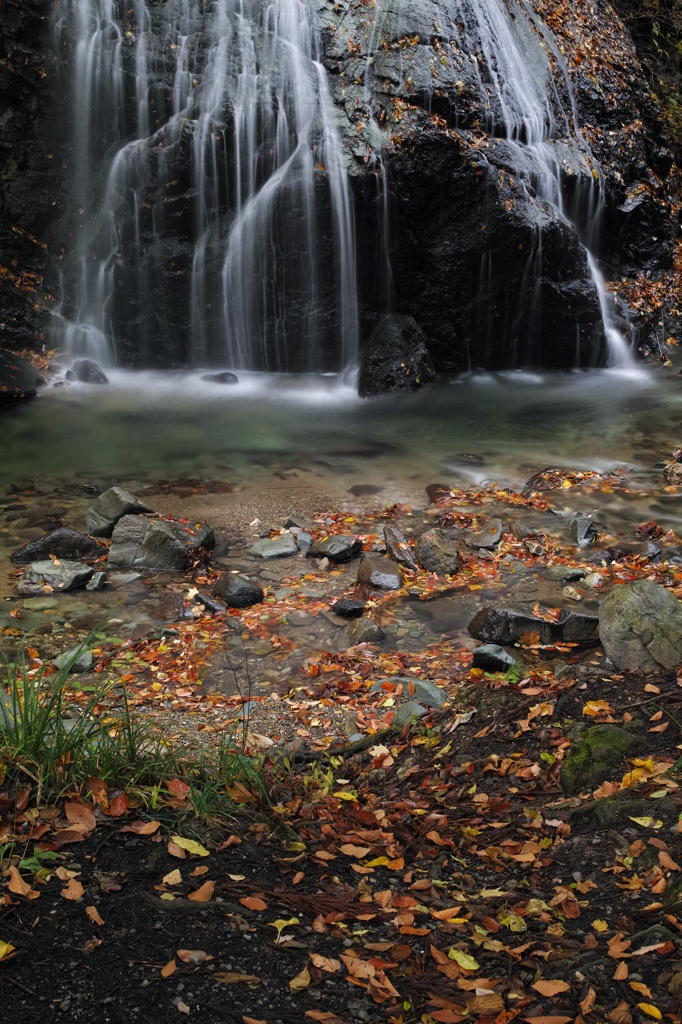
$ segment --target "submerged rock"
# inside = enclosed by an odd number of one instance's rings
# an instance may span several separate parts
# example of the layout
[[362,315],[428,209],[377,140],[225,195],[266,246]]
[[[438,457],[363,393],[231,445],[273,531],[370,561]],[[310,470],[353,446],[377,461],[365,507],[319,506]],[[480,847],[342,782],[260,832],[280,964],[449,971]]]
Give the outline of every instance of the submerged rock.
[[175,521],[153,520],[137,515],[125,515],[117,524],[113,533],[108,562],[109,568],[142,568],[175,572],[185,571],[189,552],[212,547],[214,542],[213,532],[206,524],[196,527]]
[[213,595],[223,600],[228,607],[237,608],[245,608],[264,601],[264,591],[258,584],[243,575],[224,572],[213,587]]
[[68,560],[45,560],[29,564],[24,577],[17,586],[18,592],[23,595],[40,595],[52,592],[63,592],[72,590],[85,585],[93,577],[93,568],[79,562]]
[[436,374],[427,345],[428,339],[419,324],[410,316],[387,315],[366,342],[360,354],[360,372],[358,386],[359,396],[365,397],[404,390],[414,390],[435,381]]
[[327,558],[330,562],[341,563],[349,561],[359,556],[362,550],[362,541],[354,536],[337,534],[328,536],[312,544],[307,553],[309,557]]
[[76,361],[66,375],[67,380],[76,380],[83,383],[94,384],[105,384],[109,383],[107,376],[101,368],[95,361],[88,359],[82,359]]
[[52,555],[59,559],[79,560],[84,559],[96,559],[105,553],[105,549],[101,548],[92,538],[67,528],[59,528],[33,541],[28,542],[12,553],[10,557],[12,562],[17,565],[45,559]]
[[335,602],[330,608],[333,613],[348,619],[353,619],[361,617],[366,606],[366,602],[362,600],[348,599],[342,599]]
[[470,635],[476,639],[502,645],[517,643],[524,633],[536,633],[540,643],[550,645],[560,641],[582,644],[598,643],[599,637],[599,619],[595,616],[562,611],[557,621],[549,621],[527,613],[505,608],[486,607],[480,610],[472,620],[468,627]]
[[359,618],[352,622],[347,629],[348,635],[352,645],[356,645],[362,643],[379,643],[384,640],[385,635],[379,625],[369,618]]
[[222,371],[220,372],[204,374],[201,379],[206,381],[223,385],[228,384],[238,384],[238,378],[234,373],[227,371]]
[[420,566],[427,571],[441,575],[455,575],[459,570],[460,559],[458,541],[437,527],[427,531],[418,539],[415,549],[416,558]]
[[387,553],[389,558],[411,570],[417,570],[417,565],[413,552],[404,536],[393,526],[388,525],[384,527],[384,535]]
[[45,383],[44,379],[28,362],[9,352],[0,351],[0,405],[26,398],[30,398],[36,395],[38,386]]
[[134,514],[150,513],[154,511],[141,502],[128,491],[118,486],[114,486],[101,494],[94,503],[87,511],[85,517],[86,526],[88,533],[94,536],[111,536],[115,526],[122,517]]
[[251,547],[250,552],[254,557],[265,559],[271,559],[284,557],[288,557],[297,553],[299,549],[295,538],[290,532],[273,538],[266,538],[258,541]]
[[662,667],[669,668],[682,664],[682,603],[668,590],[650,580],[639,580],[631,583],[615,586],[601,603],[599,615],[600,638],[607,655],[619,670],[656,671]]
[[358,569],[357,582],[367,587],[379,590],[399,590],[402,585],[402,577],[396,563],[388,558],[382,558],[372,555],[363,555]]

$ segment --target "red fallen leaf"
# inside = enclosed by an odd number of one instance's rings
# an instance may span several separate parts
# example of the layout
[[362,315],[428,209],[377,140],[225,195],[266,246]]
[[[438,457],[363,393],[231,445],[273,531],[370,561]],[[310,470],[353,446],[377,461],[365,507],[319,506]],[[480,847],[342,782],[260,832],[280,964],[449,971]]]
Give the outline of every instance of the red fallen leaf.
[[190,786],[179,778],[174,778],[166,783],[166,787],[169,792],[180,799],[186,799],[190,792]]
[[87,805],[80,803],[80,801],[73,800],[71,801],[65,801],[64,809],[67,820],[73,824],[75,823],[84,825],[91,830],[96,827],[96,819],[94,813]]
[[115,817],[119,817],[125,814],[128,809],[128,798],[124,791],[116,790],[111,795],[109,802],[109,814]]
[[23,811],[27,806],[31,791],[29,786],[20,791],[16,798],[15,804],[17,811]]
[[465,1015],[457,1013],[451,1009],[443,1009],[441,1010],[431,1011],[429,1016],[439,1024],[458,1024],[465,1019]]
[[64,829],[58,831],[53,834],[51,844],[41,844],[45,846],[49,845],[53,847],[59,847],[65,845],[83,842],[85,839],[85,834],[79,831],[68,829]]
[[[39,840],[45,833],[49,831],[50,827],[49,825],[40,825],[33,828],[30,833],[29,839],[35,840]],[[3,838],[0,836],[0,840]]]
[[421,928],[410,926],[402,926],[400,929],[400,935],[413,935],[422,937],[426,935],[430,934],[430,929],[426,928]]
[[432,945],[431,945],[430,950],[432,956],[435,961],[440,964],[448,964],[448,955]]

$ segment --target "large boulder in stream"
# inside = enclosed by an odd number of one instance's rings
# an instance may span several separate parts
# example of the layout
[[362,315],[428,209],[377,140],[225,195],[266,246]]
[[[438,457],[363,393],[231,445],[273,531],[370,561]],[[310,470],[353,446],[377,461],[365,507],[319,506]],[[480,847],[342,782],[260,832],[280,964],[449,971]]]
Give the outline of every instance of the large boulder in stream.
[[4,351],[0,351],[0,405],[18,400],[35,396],[40,385],[46,383],[41,375],[25,360],[11,353]]
[[86,527],[89,533],[94,536],[111,536],[115,526],[122,517],[134,514],[149,513],[153,511],[128,491],[123,488],[115,486],[102,493],[87,511],[85,517]]
[[478,612],[467,627],[471,636],[484,642],[505,645],[515,644],[520,641],[522,636],[536,634],[538,643],[549,645],[559,642],[592,645],[599,642],[599,619],[595,616],[571,612],[561,611],[556,619],[545,619],[529,613],[506,608],[485,607]]
[[412,316],[385,316],[362,348],[360,359],[358,390],[361,397],[406,390],[415,390],[435,381],[436,375],[431,357],[427,348],[428,340],[424,332]]
[[196,525],[164,519],[152,519],[137,515],[126,515],[117,524],[114,530],[108,560],[108,568],[142,568],[160,571],[181,572],[186,568],[189,554],[203,548],[211,549],[215,542],[213,531],[205,524]]
[[627,584],[616,585],[601,603],[599,614],[599,626],[600,638],[607,655],[619,670],[652,672],[682,664],[682,603],[668,590],[652,581],[644,579]]

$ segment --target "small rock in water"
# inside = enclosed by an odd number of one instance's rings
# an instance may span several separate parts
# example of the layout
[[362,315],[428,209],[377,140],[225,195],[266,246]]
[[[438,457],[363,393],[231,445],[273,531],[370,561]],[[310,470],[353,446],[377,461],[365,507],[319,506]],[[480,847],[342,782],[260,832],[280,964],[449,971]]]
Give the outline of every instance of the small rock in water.
[[20,581],[17,588],[19,593],[23,595],[38,595],[51,592],[63,592],[75,589],[86,584],[93,577],[93,571],[91,567],[75,561],[63,560],[46,560],[32,563],[28,565],[24,578]]
[[573,586],[568,585],[563,588],[562,593],[565,598],[572,600],[577,602],[582,601],[582,594]]
[[66,375],[67,379],[90,384],[106,384],[109,382],[107,377],[101,368],[95,361],[88,359],[82,359],[76,361]]
[[591,573],[586,575],[582,581],[583,585],[588,588],[593,589],[597,588],[603,584],[605,578],[599,573]]
[[150,513],[154,511],[141,502],[133,495],[125,489],[115,486],[102,493],[87,511],[85,517],[86,526],[88,533],[94,536],[111,536],[114,528],[122,517],[134,514]]
[[650,562],[655,562],[659,561],[662,553],[662,551],[660,547],[652,541],[647,541],[646,554]]
[[362,541],[356,537],[338,534],[328,536],[312,544],[307,553],[309,557],[328,558],[330,562],[339,563],[347,562],[359,556],[362,550]]
[[399,590],[402,585],[402,577],[396,563],[387,558],[381,558],[374,556],[363,555],[358,570],[357,581],[365,586],[379,590]]
[[389,557],[395,562],[403,565],[410,570],[416,570],[417,566],[414,555],[405,538],[395,527],[388,525],[384,527],[384,535],[386,547],[386,551]]
[[226,384],[238,384],[238,378],[234,373],[227,371],[220,371],[222,372],[210,373],[202,375],[201,379],[210,382],[223,385]]
[[33,541],[28,542],[12,553],[10,557],[12,562],[17,565],[45,559],[51,554],[60,559],[78,560],[82,559],[97,558],[105,553],[105,549],[101,548],[92,538],[67,528],[59,528]]
[[297,547],[299,551],[307,552],[312,544],[313,542],[313,538],[311,534],[295,526],[291,528],[291,534],[295,539]]
[[496,644],[484,644],[475,650],[473,654],[473,667],[492,672],[505,672],[519,663],[500,646]]
[[440,483],[429,484],[425,489],[427,496],[430,502],[433,503],[437,502],[438,500],[451,494],[451,489],[448,485]]
[[392,682],[402,682],[404,695],[408,694],[423,705],[427,707],[435,707],[440,708],[444,704],[446,696],[446,692],[434,683],[427,680],[418,679],[414,678],[410,679],[397,677],[393,677]]
[[359,618],[352,622],[348,627],[348,635],[352,645],[363,643],[379,643],[384,640],[385,635],[382,629],[372,620],[368,618]]
[[602,601],[599,614],[599,626],[600,638],[607,655],[619,670],[649,672],[682,664],[682,604],[669,590],[650,580],[638,580],[634,582],[616,586]]
[[25,398],[35,397],[38,385],[44,384],[45,380],[29,363],[12,353],[0,351],[0,404],[8,403]]
[[559,565],[549,567],[546,572],[546,578],[562,582],[568,582],[582,580],[586,575],[585,570],[581,568]]
[[266,559],[271,559],[291,556],[299,551],[295,537],[290,533],[286,533],[273,538],[268,538],[260,540],[253,545],[249,552],[255,557]]
[[216,583],[213,589],[213,595],[223,600],[229,608],[245,608],[264,601],[264,591],[258,584],[243,575],[224,572]]
[[587,559],[587,564],[598,566],[607,565],[614,561],[619,561],[626,557],[626,552],[622,549],[609,546],[609,547],[595,551]]
[[598,535],[597,531],[591,519],[585,516],[578,516],[568,521],[568,532],[571,540],[580,547],[585,547],[594,543]]
[[560,615],[558,621],[549,621],[527,613],[511,609],[487,607],[480,610],[472,620],[468,627],[470,635],[476,639],[497,644],[515,644],[525,633],[536,633],[541,644],[553,644],[559,640],[569,643],[580,643],[591,644],[599,641],[599,619],[595,616],[563,611]]
[[502,521],[498,518],[490,518],[484,522],[479,530],[468,530],[464,532],[463,539],[466,545],[473,548],[491,550],[498,546],[501,540],[503,531],[503,526]]
[[94,659],[92,652],[87,650],[81,652],[77,658],[76,656],[81,649],[76,648],[61,655],[54,659],[52,663],[58,670],[66,669],[70,664],[69,672],[76,672],[80,673],[89,671],[93,667]]
[[366,606],[365,602],[361,600],[347,599],[340,599],[330,606],[330,610],[335,614],[348,619],[353,619],[361,617]]
[[295,527],[308,533],[310,533],[316,529],[316,523],[313,521],[299,514],[294,513],[289,515],[284,524],[285,529]]
[[530,537],[536,532],[531,528],[521,521],[515,520],[511,526],[511,532],[516,540],[522,541]]
[[211,595],[204,592],[200,592],[195,595],[194,599],[195,603],[203,605],[207,610],[214,614],[226,611],[226,604]]
[[394,715],[391,725],[395,728],[400,729],[411,723],[413,718],[419,719],[423,717],[427,714],[427,709],[415,701],[410,700],[403,704]]
[[425,532],[418,540],[415,549],[416,558],[419,564],[428,572],[432,572],[439,575],[456,574],[459,570],[460,559],[457,541],[440,529],[435,528]]
[[97,591],[102,589],[107,579],[107,573],[104,571],[100,571],[95,573],[90,581],[86,585],[86,590],[91,591]]
[[362,496],[376,495],[382,492],[383,487],[379,485],[365,484],[352,485],[347,491],[357,497]]
[[137,515],[126,515],[117,523],[112,536],[112,543],[109,551],[108,564],[109,568],[141,568],[179,572],[184,571],[190,552],[212,547],[214,542],[213,531],[205,524],[189,524],[165,520],[153,520]]

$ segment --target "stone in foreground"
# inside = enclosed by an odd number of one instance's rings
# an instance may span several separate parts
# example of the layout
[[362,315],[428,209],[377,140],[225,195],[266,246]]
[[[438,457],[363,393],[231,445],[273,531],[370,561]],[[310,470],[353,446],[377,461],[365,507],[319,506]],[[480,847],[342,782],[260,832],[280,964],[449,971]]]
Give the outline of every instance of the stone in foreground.
[[502,538],[503,530],[503,522],[498,518],[491,518],[483,522],[479,530],[466,530],[463,536],[463,540],[468,547],[481,549],[492,550],[497,547]]
[[427,713],[427,709],[415,701],[410,700],[401,705],[392,720],[391,724],[393,728],[400,729],[411,723],[413,718],[418,719],[424,717]]
[[350,535],[331,535],[313,543],[308,550],[307,554],[309,557],[328,558],[330,562],[337,563],[347,562],[359,556],[362,550],[362,544],[361,540]]
[[496,644],[484,644],[476,649],[473,654],[473,667],[478,668],[490,672],[505,672],[519,663],[500,646]]
[[379,643],[384,640],[385,635],[382,629],[372,620],[368,618],[358,618],[348,626],[348,635],[352,645],[356,645],[362,643]]
[[298,548],[295,537],[290,532],[273,538],[267,538],[260,540],[254,544],[250,550],[251,555],[258,558],[267,559],[286,557],[292,556],[298,552]]
[[388,525],[384,527],[384,535],[387,553],[389,558],[398,563],[413,571],[417,569],[416,561],[413,553],[405,537],[393,526]]
[[228,607],[237,608],[245,608],[264,601],[264,591],[259,585],[245,576],[224,572],[216,583],[212,591],[213,595],[223,600]]
[[115,526],[122,517],[133,514],[151,513],[153,510],[141,502],[133,495],[125,489],[115,486],[102,493],[87,511],[85,517],[86,526],[88,533],[94,536],[111,536]]
[[68,671],[78,673],[87,672],[93,667],[94,659],[92,652],[87,650],[83,651],[78,647],[59,656],[53,660],[52,664],[60,671],[68,667]]
[[137,515],[125,515],[114,528],[108,561],[109,568],[142,568],[160,571],[182,572],[186,567],[189,554],[202,548],[211,548],[215,542],[213,532],[205,523],[198,526],[175,521],[153,520]]
[[619,670],[657,671],[661,668],[669,668],[682,664],[682,603],[668,590],[650,580],[639,580],[632,583],[615,586],[601,603],[599,615],[600,638],[607,655]]
[[605,724],[592,726],[584,730],[577,743],[571,745],[569,756],[562,762],[560,780],[563,791],[569,795],[596,788],[607,779],[619,778],[626,758],[641,748],[641,738],[615,725]]
[[348,619],[353,619],[361,617],[366,606],[366,602],[362,600],[350,599],[340,599],[330,606],[330,610],[335,614]]
[[69,591],[86,585],[93,575],[93,571],[91,567],[75,561],[65,560],[55,561],[45,560],[29,564],[24,577],[19,583],[17,589],[20,594],[28,596]]
[[10,557],[12,562],[16,565],[25,564],[46,559],[52,554],[59,559],[75,560],[86,559],[95,559],[104,554],[105,550],[98,545],[92,538],[67,528],[59,528],[23,545],[12,553]]
[[506,608],[485,607],[478,612],[468,627],[470,635],[476,639],[501,645],[517,643],[525,633],[536,633],[540,644],[552,645],[558,641],[582,644],[593,644],[599,642],[599,619],[595,616],[563,611],[559,615],[558,621],[549,621],[527,613]]
[[460,561],[458,544],[456,540],[440,529],[435,528],[425,532],[417,542],[415,550],[417,561],[424,570],[441,575],[452,575],[458,573]]
[[364,345],[360,355],[360,370],[358,386],[359,396],[366,397],[405,390],[414,390],[437,380],[434,366],[427,347],[428,339],[419,324],[411,316],[387,315],[381,322]]
[[382,558],[374,556],[363,555],[358,570],[357,579],[358,583],[376,590],[399,590],[402,585],[402,577],[396,563],[388,558]]

